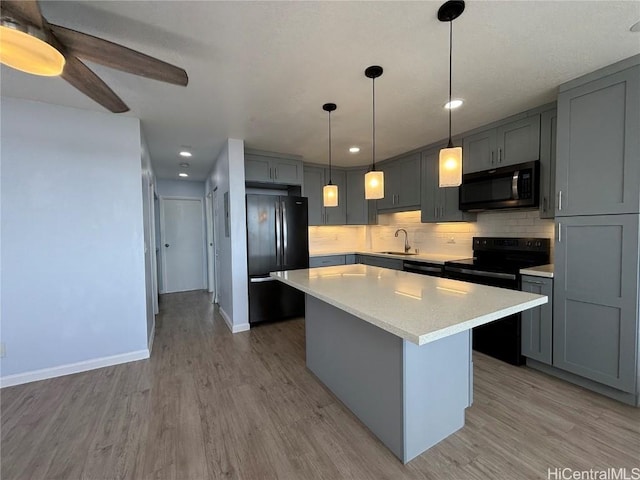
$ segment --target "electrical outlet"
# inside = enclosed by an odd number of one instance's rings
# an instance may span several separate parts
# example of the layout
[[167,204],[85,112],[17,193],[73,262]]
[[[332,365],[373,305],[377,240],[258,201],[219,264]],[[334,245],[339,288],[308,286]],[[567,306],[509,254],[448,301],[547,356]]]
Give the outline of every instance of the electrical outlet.
[[455,244],[456,242],[455,243],[455,239],[454,237],[450,237],[449,239],[448,237],[447,244]]
[[5,343],[4,342],[0,342],[0,358],[5,357],[6,353]]

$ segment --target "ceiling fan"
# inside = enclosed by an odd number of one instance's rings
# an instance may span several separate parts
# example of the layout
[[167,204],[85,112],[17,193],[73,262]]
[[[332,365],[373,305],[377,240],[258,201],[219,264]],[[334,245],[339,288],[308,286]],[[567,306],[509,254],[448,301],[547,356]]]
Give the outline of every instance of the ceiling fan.
[[0,0],[0,62],[17,69],[38,75],[52,76],[59,75],[73,86],[92,99],[112,112],[121,113],[128,111],[129,107],[91,70],[80,59],[87,60],[126,72],[182,86],[188,85],[188,77],[185,70],[121,45],[93,36],[50,23],[42,16],[37,0]]

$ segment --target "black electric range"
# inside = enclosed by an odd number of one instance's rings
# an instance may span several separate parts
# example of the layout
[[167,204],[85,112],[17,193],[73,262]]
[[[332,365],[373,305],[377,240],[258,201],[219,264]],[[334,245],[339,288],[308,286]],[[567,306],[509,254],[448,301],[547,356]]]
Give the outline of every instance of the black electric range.
[[[520,269],[549,263],[550,255],[550,239],[546,238],[473,237],[473,258],[445,262],[444,267],[445,277],[469,282],[516,290],[521,288]],[[521,355],[521,319],[519,313],[473,329],[473,349],[515,365],[524,364],[524,359]]]

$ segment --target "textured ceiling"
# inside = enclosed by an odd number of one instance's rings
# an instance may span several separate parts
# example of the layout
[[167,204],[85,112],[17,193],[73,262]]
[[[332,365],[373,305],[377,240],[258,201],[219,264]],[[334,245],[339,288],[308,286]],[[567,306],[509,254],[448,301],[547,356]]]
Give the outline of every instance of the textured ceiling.
[[[191,80],[185,89],[94,65],[95,70],[132,109],[127,115],[140,118],[158,178],[177,178],[179,159],[177,152],[184,145],[192,148],[190,180],[204,180],[226,137],[245,139],[246,147],[300,155],[310,162],[327,163],[327,119],[321,105],[331,101],[339,106],[332,116],[334,162],[339,165],[364,165],[371,161],[371,81],[362,74],[367,65],[383,65],[384,75],[376,81],[377,131],[376,146],[378,161],[446,137],[447,119],[443,106],[447,95],[448,59],[448,26],[435,18],[440,2],[306,2],[108,1],[64,2],[44,1],[41,8],[48,21],[108,39],[185,68]],[[640,34],[628,31],[640,18],[640,1],[519,1],[503,2],[467,1],[466,11],[454,24],[454,96],[466,101],[453,115],[454,134],[554,100],[558,84],[640,52]],[[104,111],[59,78],[38,78],[2,67],[1,95],[38,100],[73,107]],[[362,148],[358,155],[349,154],[347,149],[354,144]]]

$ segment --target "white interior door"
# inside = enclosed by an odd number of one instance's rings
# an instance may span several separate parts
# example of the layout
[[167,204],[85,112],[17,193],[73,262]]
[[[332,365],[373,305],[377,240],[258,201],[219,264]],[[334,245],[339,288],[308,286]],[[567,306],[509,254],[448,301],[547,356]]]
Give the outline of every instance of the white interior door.
[[161,246],[163,269],[163,289],[165,293],[204,289],[205,283],[204,225],[202,199],[172,198],[161,198],[160,204],[161,212]]

